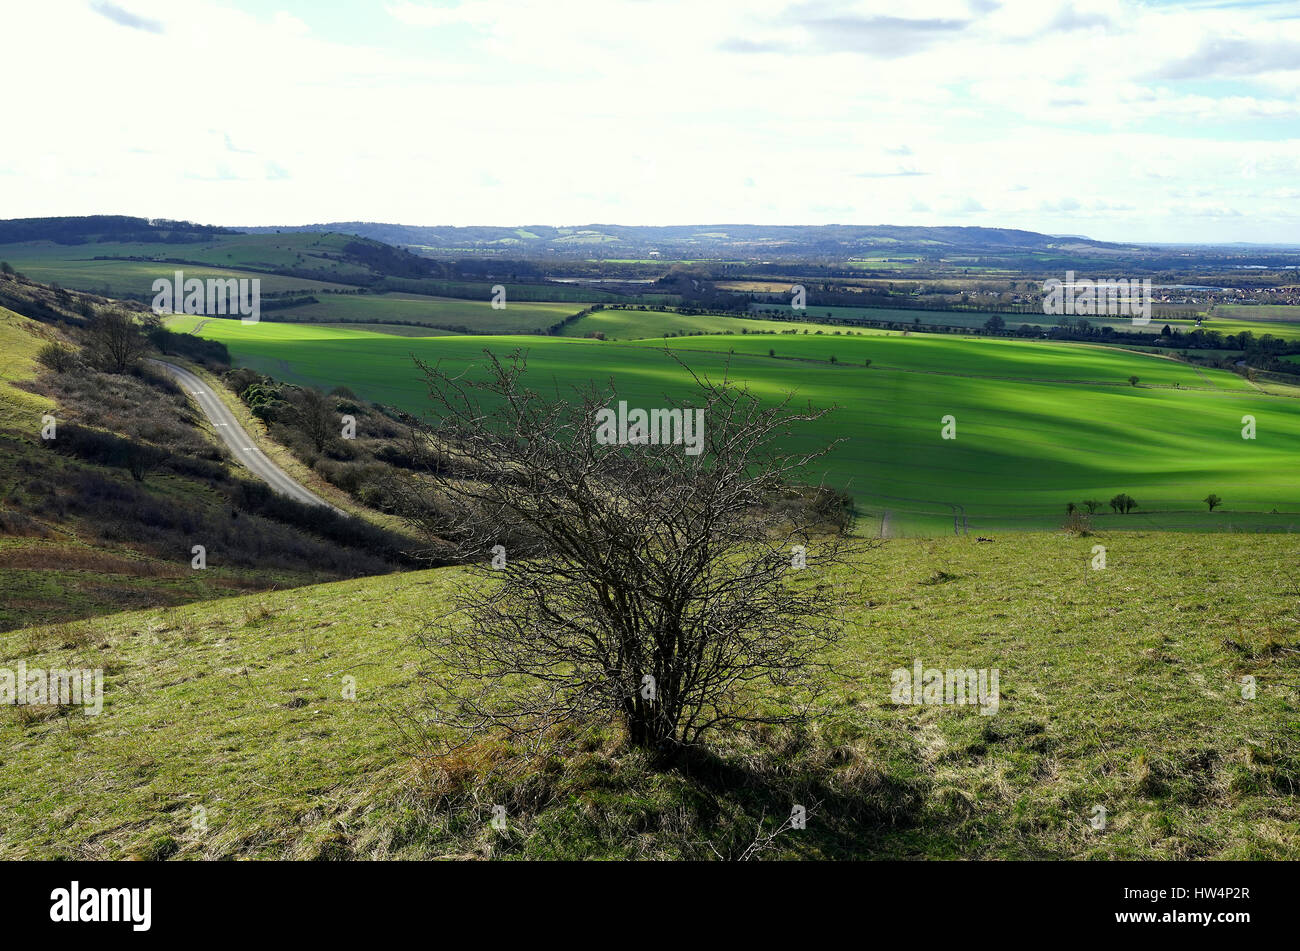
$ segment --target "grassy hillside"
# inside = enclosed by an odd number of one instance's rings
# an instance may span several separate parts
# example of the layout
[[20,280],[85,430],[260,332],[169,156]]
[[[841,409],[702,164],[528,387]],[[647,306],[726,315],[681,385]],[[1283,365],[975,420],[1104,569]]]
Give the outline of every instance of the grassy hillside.
[[348,285],[339,281],[276,275],[235,265],[215,266],[170,263],[163,259],[172,256],[190,261],[191,249],[164,245],[122,246],[123,254],[152,248],[157,260],[100,259],[101,255],[110,254],[115,248],[97,244],[66,247],[43,242],[0,246],[0,259],[8,262],[19,272],[34,281],[116,297],[143,297],[151,295],[153,282],[160,278],[171,278],[177,269],[184,271],[187,278],[261,278],[263,295],[290,292],[320,292],[351,289]]
[[[1300,858],[1300,760],[1297,753],[1300,629],[1295,572],[1300,543],[1289,537],[1112,533],[1083,538],[1045,534],[1003,536],[990,545],[965,539],[893,540],[841,577],[809,583],[867,582],[862,597],[845,601],[848,625],[832,707],[812,731],[758,730],[733,737],[686,769],[651,772],[611,729],[578,734],[566,750],[530,759],[499,744],[482,744],[456,760],[430,761],[404,745],[389,715],[414,703],[417,664],[408,636],[422,618],[441,611],[462,568],[371,578],[121,615],[0,635],[5,664],[105,667],[105,708],[99,718],[55,709],[0,708],[0,745],[8,752],[0,780],[0,858],[495,857],[733,857],[799,802],[811,807],[807,830],[780,834],[767,857],[906,858]],[[960,706],[895,706],[890,699],[890,672],[918,661],[933,667],[998,667],[1001,698],[994,717]],[[487,825],[493,803],[506,804],[510,825],[503,835]],[[1107,569],[1089,568],[1094,543],[1108,547]],[[1108,811],[1104,832],[1088,825],[1097,804]],[[1255,676],[1258,696],[1244,700],[1239,681]],[[356,677],[355,701],[343,695],[343,677]],[[205,811],[207,832],[192,828],[196,806]]]
[[[0,418],[0,484],[5,488],[0,503],[0,586],[5,591],[0,607],[0,631],[32,623],[120,611],[125,607],[180,603],[263,586],[252,574],[218,565],[204,572],[189,570],[187,553],[178,550],[174,558],[162,558],[120,539],[105,538],[89,520],[58,512],[57,495],[78,490],[81,474],[95,468],[57,456],[40,445],[37,437],[44,414],[61,415],[54,401],[23,388],[37,377],[36,353],[43,344],[63,338],[53,328],[0,308]],[[151,490],[165,497],[176,492],[205,508],[216,501],[194,485],[175,477],[163,477]],[[289,584],[291,576],[277,572],[275,581]]]
[[[0,307],[0,582],[0,630],[218,597],[231,593],[289,587],[398,568],[394,562],[363,549],[362,534],[348,522],[331,542],[318,513],[293,509],[225,465],[214,436],[177,388],[146,373],[111,375],[84,364],[59,375],[43,370],[35,358],[40,348],[50,342],[76,347],[76,310],[87,302],[31,284],[5,281],[6,299],[25,302],[36,313],[59,315],[59,320],[45,324]],[[128,474],[122,447],[142,442],[165,449],[161,463],[140,481]],[[45,414],[56,418],[56,439],[47,442],[39,435]],[[192,568],[192,545],[208,549],[207,569]]]
[[[1134,526],[1208,530],[1269,528],[1287,530],[1300,523],[1293,462],[1300,447],[1300,400],[1266,394],[1236,374],[1196,368],[1167,358],[1080,344],[920,335],[837,335],[829,333],[675,337],[668,344],[696,369],[745,379],[766,399],[791,391],[821,407],[839,406],[832,416],[806,429],[791,445],[812,447],[839,436],[847,439],[827,461],[828,480],[858,497],[867,530],[946,532],[964,516],[970,531],[1057,527],[1068,501],[1103,500],[1125,491],[1140,502],[1139,515],[1099,517],[1102,527]],[[533,387],[564,386],[612,377],[631,406],[661,406],[665,392],[686,393],[685,373],[663,353],[663,341],[619,342],[537,337],[442,337],[415,339],[311,326],[208,320],[199,333],[225,342],[238,363],[296,384],[345,385],[365,397],[421,413],[428,408],[425,388],[411,361],[412,355],[466,368],[481,364],[483,348],[528,350]],[[1226,504],[1211,516],[1199,501],[1214,491]],[[1241,439],[1244,415],[1256,417],[1258,439]],[[957,439],[941,439],[942,417],[957,419]]]
[[0,306],[0,350],[5,356],[0,365],[0,428],[9,429],[25,428],[38,432],[40,417],[51,409],[51,402],[15,385],[33,379],[37,373],[36,355],[44,344],[59,340],[59,335],[51,329]]

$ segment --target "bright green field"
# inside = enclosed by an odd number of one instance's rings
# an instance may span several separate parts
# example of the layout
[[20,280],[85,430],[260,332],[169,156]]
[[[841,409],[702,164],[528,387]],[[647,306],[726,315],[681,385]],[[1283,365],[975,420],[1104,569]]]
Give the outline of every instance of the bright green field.
[[271,312],[267,319],[339,323],[357,323],[410,321],[438,328],[464,327],[479,333],[526,333],[542,331],[582,309],[584,305],[576,303],[511,302],[507,293],[506,307],[494,311],[486,294],[491,292],[486,288],[483,300],[470,300],[395,293],[374,295],[354,294],[321,294],[318,303]]
[[356,322],[330,322],[315,324],[315,326],[347,330],[363,329],[369,331],[403,337],[458,336],[459,332],[428,326],[414,326],[403,324],[373,323],[368,322],[359,326]]
[[[1295,474],[1300,445],[1300,400],[1263,393],[1232,373],[1194,368],[1168,359],[1087,345],[922,335],[802,336],[721,336],[673,338],[669,344],[695,369],[720,376],[729,361],[731,376],[746,379],[757,393],[774,401],[790,390],[817,406],[840,408],[791,440],[790,449],[811,448],[841,436],[845,440],[826,462],[827,479],[857,497],[866,531],[876,531],[884,518],[887,534],[950,532],[963,514],[969,531],[1059,527],[1066,503],[1128,492],[1142,506],[1138,515],[1099,517],[1102,528],[1165,526],[1182,530],[1287,529],[1300,524],[1300,501]],[[200,333],[227,343],[236,362],[297,384],[346,385],[365,397],[422,413],[428,406],[424,386],[411,361],[413,354],[454,368],[481,365],[483,348],[528,350],[530,379],[538,389],[613,378],[631,406],[659,406],[666,391],[686,396],[685,374],[654,341],[620,343],[552,337],[457,337],[409,338],[314,326],[208,320]],[[1225,506],[1209,516],[1199,501],[1212,491],[1225,498]],[[957,419],[957,439],[941,439],[941,419],[948,414]],[[1242,416],[1256,416],[1258,439],[1242,440]]]

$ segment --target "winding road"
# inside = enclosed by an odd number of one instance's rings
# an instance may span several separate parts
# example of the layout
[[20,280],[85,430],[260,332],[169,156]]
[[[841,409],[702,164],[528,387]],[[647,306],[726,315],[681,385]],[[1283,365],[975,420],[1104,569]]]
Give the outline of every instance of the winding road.
[[278,493],[305,504],[335,508],[288,475],[258,448],[233,414],[199,377],[184,368],[161,360],[151,358],[150,362],[166,372],[176,380],[186,394],[192,398],[224,441],[234,458]]

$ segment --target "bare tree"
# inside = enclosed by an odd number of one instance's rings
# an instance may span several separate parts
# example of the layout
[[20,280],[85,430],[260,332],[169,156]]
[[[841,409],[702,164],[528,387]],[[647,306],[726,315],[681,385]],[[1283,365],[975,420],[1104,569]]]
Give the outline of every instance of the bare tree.
[[97,312],[87,323],[89,349],[97,366],[109,373],[122,374],[132,369],[150,346],[142,326],[132,314],[121,310],[107,309]]
[[310,439],[318,452],[323,452],[329,444],[340,432],[340,417],[335,408],[335,401],[318,390],[305,386],[294,394],[291,400],[294,411],[294,417],[299,426]]
[[[617,394],[592,384],[550,400],[523,386],[524,359],[517,353],[504,361],[487,352],[487,378],[473,382],[423,364],[437,421],[419,431],[414,452],[425,461],[423,479],[405,486],[407,516],[462,557],[489,558],[455,593],[455,611],[430,622],[418,637],[431,662],[426,673],[433,722],[453,726],[464,741],[489,731],[536,740],[558,723],[621,720],[633,745],[662,751],[697,743],[712,729],[745,722],[790,722],[807,718],[824,685],[828,651],[838,640],[846,574],[833,575],[851,549],[864,548],[821,520],[815,506],[774,506],[779,499],[819,497],[819,490],[794,488],[791,478],[835,445],[819,445],[799,454],[782,454],[777,445],[796,425],[818,419],[824,411],[790,411],[790,400],[764,407],[745,387],[695,376],[697,403],[665,400],[659,440],[632,429],[625,445],[595,438]],[[668,420],[703,411],[698,453],[666,437]]]

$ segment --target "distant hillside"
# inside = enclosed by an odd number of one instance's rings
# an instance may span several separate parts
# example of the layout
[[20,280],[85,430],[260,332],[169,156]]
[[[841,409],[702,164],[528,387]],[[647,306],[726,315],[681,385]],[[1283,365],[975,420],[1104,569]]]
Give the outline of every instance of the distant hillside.
[[1126,246],[1073,237],[1064,238],[1020,230],[976,227],[931,227],[836,225],[808,226],[778,226],[735,224],[663,226],[635,226],[597,224],[569,227],[534,225],[521,227],[451,226],[419,226],[353,221],[286,227],[240,229],[251,233],[309,231],[347,233],[430,252],[461,253],[475,251],[527,256],[536,254],[617,258],[683,257],[792,259],[825,258],[840,260],[857,256],[905,255],[932,258],[964,251],[974,254],[1002,251],[1053,251],[1066,245],[1076,249],[1122,249]]
[[214,235],[235,233],[232,229],[189,222],[121,216],[84,216],[16,219],[0,220],[0,244],[45,240],[67,245],[106,241],[187,243],[207,240]]
[[[876,275],[979,277],[995,271],[1041,278],[1074,270],[1085,276],[1150,275],[1167,284],[1193,283],[1235,287],[1290,279],[1300,265],[1300,249],[1251,246],[1164,246],[1111,243],[1073,235],[1050,235],[1008,228],[871,225],[766,225],[736,224],[653,226],[598,224],[568,227],[422,226],[357,221],[238,229],[143,218],[95,216],[80,218],[37,218],[0,221],[0,258],[32,278],[113,296],[142,297],[157,275],[156,263],[278,275],[262,287],[264,295],[310,294],[355,289],[454,296],[465,293],[447,285],[459,281],[545,284],[554,279],[600,281],[582,297],[589,302],[636,292],[635,282],[648,283],[681,264],[730,276],[867,277]],[[540,301],[568,300],[552,288],[528,291],[512,288],[513,298]],[[481,286],[467,296],[482,299]],[[612,284],[619,280],[634,282],[621,288]]]

